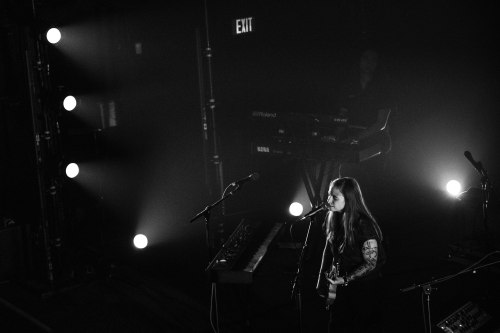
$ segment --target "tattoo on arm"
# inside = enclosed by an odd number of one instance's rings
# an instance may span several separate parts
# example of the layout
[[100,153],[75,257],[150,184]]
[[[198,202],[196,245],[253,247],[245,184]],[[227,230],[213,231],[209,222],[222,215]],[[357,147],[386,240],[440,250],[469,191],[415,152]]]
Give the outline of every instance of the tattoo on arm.
[[349,275],[349,280],[353,280],[362,277],[366,275],[370,272],[376,267],[378,255],[378,245],[376,239],[370,239],[364,243],[361,251],[363,256],[364,262],[363,264],[359,266],[356,270]]

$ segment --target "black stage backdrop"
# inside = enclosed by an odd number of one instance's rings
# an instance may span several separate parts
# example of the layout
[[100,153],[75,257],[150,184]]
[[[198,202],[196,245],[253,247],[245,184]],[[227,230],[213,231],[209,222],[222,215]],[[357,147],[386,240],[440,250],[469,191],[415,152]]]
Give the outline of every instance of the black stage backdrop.
[[[497,153],[498,71],[494,63],[499,56],[495,48],[495,21],[490,7],[432,1],[411,3],[397,1],[369,2],[207,1],[217,133],[223,169],[223,185],[258,171],[261,179],[246,185],[226,202],[225,235],[229,235],[241,218],[250,216],[270,223],[294,221],[286,212],[288,204],[300,192],[304,198],[300,160],[260,157],[250,154],[252,131],[249,119],[250,112],[334,114],[337,92],[357,64],[361,51],[369,47],[377,50],[395,107],[390,120],[392,150],[387,155],[359,164],[343,164],[340,174],[359,178],[369,205],[385,233],[389,259],[386,267],[388,328],[421,326],[419,292],[400,294],[398,288],[456,271],[485,251],[484,232],[477,199],[471,203],[453,201],[443,190],[447,180],[457,178],[467,188],[480,186],[478,175],[462,154],[468,149],[485,167],[495,185],[500,162]],[[207,253],[203,220],[189,224],[188,220],[216,198],[215,170],[210,150],[204,161],[199,89],[196,32],[200,33],[202,50],[206,45],[203,2],[113,1],[107,3],[75,1],[45,1],[39,4],[40,27],[54,21],[68,33],[59,46],[48,46],[53,84],[58,93],[73,91],[84,105],[72,115],[61,114],[65,158],[82,161],[81,180],[63,180],[65,219],[59,277],[64,281],[87,278],[88,266],[106,271],[111,264],[131,266],[180,290],[205,305],[209,304],[205,273]],[[0,63],[1,197],[1,216],[36,230],[40,220],[31,124],[23,50],[27,42],[24,27],[35,29],[29,18],[29,4],[8,2],[2,3]],[[221,304],[222,310],[235,310],[226,304],[242,305],[252,298],[250,313],[256,330],[263,327],[295,327],[297,321],[286,321],[296,310],[287,298],[298,251],[284,250],[271,253],[260,281],[247,291],[222,289],[222,294],[234,296]],[[472,282],[487,289],[473,288],[462,294],[457,291],[464,280],[447,284],[436,297],[436,322],[469,300],[486,299],[494,272],[489,271]],[[312,288],[321,247],[321,222],[316,222],[305,287],[307,328],[324,325],[325,314]],[[488,231],[492,239],[498,239],[498,198],[492,198]],[[141,253],[131,250],[131,237],[138,231],[150,237],[150,247]],[[252,31],[234,35],[234,20],[252,17]],[[449,261],[450,245],[470,256],[461,261]],[[300,242],[305,234],[305,225],[296,225],[294,237]],[[244,310],[226,325],[243,325]],[[116,110],[117,126],[110,126],[110,109]],[[208,167],[208,185],[205,175],[205,163]],[[208,69],[204,58],[204,79]]]

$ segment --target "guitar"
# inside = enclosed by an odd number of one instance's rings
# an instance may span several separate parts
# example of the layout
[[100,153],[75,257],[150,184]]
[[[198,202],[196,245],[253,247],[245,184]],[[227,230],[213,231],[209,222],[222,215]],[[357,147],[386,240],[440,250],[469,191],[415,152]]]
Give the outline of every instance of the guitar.
[[[326,310],[329,310],[330,307],[334,302],[336,298],[337,290],[338,285],[334,285],[330,283],[328,283],[328,293],[326,299]],[[334,280],[339,276],[339,263],[334,261],[332,264],[329,272],[325,272],[325,277]]]

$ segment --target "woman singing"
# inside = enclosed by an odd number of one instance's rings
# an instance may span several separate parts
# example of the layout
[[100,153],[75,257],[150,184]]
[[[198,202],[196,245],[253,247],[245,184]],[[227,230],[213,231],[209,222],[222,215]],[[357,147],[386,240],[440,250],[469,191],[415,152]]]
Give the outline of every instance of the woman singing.
[[330,312],[329,332],[375,332],[380,329],[381,317],[378,310],[379,292],[380,268],[385,260],[385,254],[382,247],[382,233],[380,228],[365,204],[359,184],[355,179],[346,177],[333,180],[330,184],[328,192],[328,211],[325,221],[326,240],[317,287],[319,294],[326,299],[326,305]]

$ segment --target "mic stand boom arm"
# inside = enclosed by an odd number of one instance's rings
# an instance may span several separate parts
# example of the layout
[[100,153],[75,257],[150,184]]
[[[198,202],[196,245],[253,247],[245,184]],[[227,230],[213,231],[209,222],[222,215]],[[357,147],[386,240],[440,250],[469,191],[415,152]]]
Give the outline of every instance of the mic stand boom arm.
[[[206,241],[208,252],[208,263],[210,263],[212,259],[212,248],[210,240],[210,228],[209,223],[211,210],[217,206],[230,196],[232,196],[236,191],[240,189],[241,185],[236,185],[230,184],[224,191],[222,197],[213,203],[207,206],[200,212],[193,217],[189,222],[191,223],[203,216],[205,221],[206,233]],[[215,327],[212,325],[213,331],[219,333],[219,313],[217,303],[217,287],[215,282],[212,282],[211,286],[212,290],[210,302],[210,319],[211,323],[214,315],[215,317]],[[212,306],[215,305],[215,314],[212,314]],[[234,186],[233,190],[226,193],[227,189]]]
[[432,286],[449,280],[462,275],[471,271],[476,272],[477,270],[485,268],[493,265],[500,264],[500,260],[477,266],[478,265],[491,255],[500,253],[500,251],[493,251],[485,256],[477,262],[462,270],[457,273],[452,274],[416,285],[414,284],[408,287],[400,289],[401,292],[407,292],[418,288],[422,288],[423,294],[427,295],[426,296],[427,306],[423,303],[422,304],[425,322],[424,321],[425,329],[425,333],[431,333],[432,331],[431,313],[430,306],[430,297],[432,290],[436,290]]
[[[226,189],[222,197],[213,203],[207,206],[201,211],[192,218],[189,222],[191,223],[203,216],[205,221],[206,229],[206,239],[208,250],[208,262],[210,262],[212,258],[212,247],[210,243],[210,230],[209,226],[210,216],[211,210],[217,206],[230,196],[231,196],[242,187],[238,185],[234,185],[230,184]],[[227,189],[231,187],[231,186],[235,187],[233,190],[226,193]]]
[[210,215],[211,210],[222,202],[228,197],[232,195],[236,190],[229,192],[213,203],[207,206],[190,220],[189,222],[191,223],[203,216],[204,217],[206,222],[208,222]]

